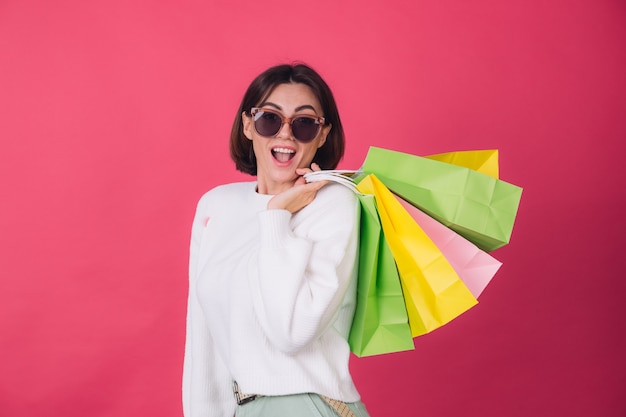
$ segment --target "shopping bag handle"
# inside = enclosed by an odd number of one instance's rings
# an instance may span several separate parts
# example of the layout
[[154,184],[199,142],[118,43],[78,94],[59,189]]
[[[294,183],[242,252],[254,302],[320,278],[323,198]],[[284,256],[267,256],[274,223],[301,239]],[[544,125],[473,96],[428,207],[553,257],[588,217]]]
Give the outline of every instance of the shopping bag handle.
[[322,181],[332,181],[345,186],[358,195],[363,195],[357,188],[353,178],[357,177],[363,173],[363,171],[357,170],[321,170],[311,172],[304,175],[304,180],[308,183]]

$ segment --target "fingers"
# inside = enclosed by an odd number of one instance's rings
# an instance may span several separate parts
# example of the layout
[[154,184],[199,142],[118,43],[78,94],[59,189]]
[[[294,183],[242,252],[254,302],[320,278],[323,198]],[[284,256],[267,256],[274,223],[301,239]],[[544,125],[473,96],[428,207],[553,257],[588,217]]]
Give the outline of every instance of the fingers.
[[299,175],[304,175],[311,172],[316,171],[321,171],[321,170],[320,166],[316,163],[312,163],[311,166],[311,168],[298,168],[296,169],[296,173]]
[[302,175],[298,177],[294,185],[300,185],[307,184],[307,183],[303,175]]
[[309,204],[313,201],[317,193],[329,181],[320,181],[318,182],[297,184],[293,187],[274,196],[268,203],[267,209],[285,209],[294,214]]
[[320,166],[316,163],[312,163],[310,168],[305,167],[296,169],[295,172],[298,176],[293,187],[273,197],[268,204],[268,209],[285,209],[293,213],[297,212],[312,202],[319,190],[330,182],[326,180],[307,183],[304,177],[305,174],[321,170]]
[[311,189],[318,191],[324,186],[330,182],[327,180],[323,180],[321,181],[317,181],[310,183],[306,184],[312,186]]

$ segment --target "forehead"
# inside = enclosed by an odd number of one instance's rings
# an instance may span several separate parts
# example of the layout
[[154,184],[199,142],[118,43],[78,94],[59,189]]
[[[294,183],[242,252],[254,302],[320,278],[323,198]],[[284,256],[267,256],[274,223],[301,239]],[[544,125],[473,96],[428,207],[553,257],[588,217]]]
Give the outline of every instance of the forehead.
[[280,84],[276,86],[262,103],[271,103],[276,105],[286,111],[293,110],[305,106],[312,106],[318,113],[321,109],[319,101],[311,88],[304,84],[298,83],[290,83],[286,84]]

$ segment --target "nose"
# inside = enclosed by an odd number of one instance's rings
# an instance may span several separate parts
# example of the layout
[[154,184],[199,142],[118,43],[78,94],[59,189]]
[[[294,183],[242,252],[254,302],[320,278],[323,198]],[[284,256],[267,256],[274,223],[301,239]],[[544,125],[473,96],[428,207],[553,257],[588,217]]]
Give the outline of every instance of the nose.
[[293,140],[295,140],[292,133],[290,122],[289,120],[284,120],[277,135],[277,137],[282,138]]

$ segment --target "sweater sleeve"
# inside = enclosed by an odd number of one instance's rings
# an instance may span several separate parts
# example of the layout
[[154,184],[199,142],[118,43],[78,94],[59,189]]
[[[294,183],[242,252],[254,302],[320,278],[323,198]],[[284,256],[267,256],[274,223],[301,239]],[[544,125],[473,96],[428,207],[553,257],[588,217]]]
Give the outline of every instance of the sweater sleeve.
[[227,369],[217,352],[201,308],[196,292],[198,255],[201,243],[203,231],[208,220],[206,213],[206,198],[202,198],[198,205],[192,227],[190,250],[189,277],[189,290],[188,299],[182,387],[183,413],[185,417],[233,417],[235,410],[235,404],[230,383],[231,378]]
[[288,354],[294,354],[308,346],[312,341],[318,338],[328,329],[340,308],[354,272],[358,237],[358,200],[352,192],[339,185],[330,184],[320,190],[312,203],[293,216],[287,210],[266,210],[258,213],[261,235],[260,249],[256,263],[257,272],[250,274],[254,308],[260,324],[269,341],[278,349]]

